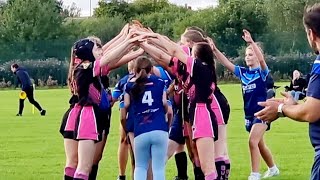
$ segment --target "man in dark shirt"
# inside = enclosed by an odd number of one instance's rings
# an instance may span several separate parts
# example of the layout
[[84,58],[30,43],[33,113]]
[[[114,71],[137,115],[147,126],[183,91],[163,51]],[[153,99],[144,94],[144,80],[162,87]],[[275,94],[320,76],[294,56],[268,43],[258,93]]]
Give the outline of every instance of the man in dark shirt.
[[[18,66],[18,64],[12,64],[11,66],[11,70],[17,77],[18,81],[21,85],[21,89],[25,92],[30,103],[34,105],[39,111],[42,116],[45,116],[46,112],[46,110],[42,109],[38,102],[34,100],[33,90],[34,92],[33,86],[30,79],[29,75],[25,69],[21,67]],[[19,111],[17,115],[18,116],[22,116],[22,114],[24,106],[24,100],[26,99],[21,99],[20,97],[19,106]]]

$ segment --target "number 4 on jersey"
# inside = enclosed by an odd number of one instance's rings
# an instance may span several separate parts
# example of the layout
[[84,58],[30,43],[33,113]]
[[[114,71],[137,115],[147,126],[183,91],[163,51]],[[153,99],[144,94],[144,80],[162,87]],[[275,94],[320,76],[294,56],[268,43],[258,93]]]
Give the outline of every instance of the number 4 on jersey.
[[149,104],[147,105],[152,106],[152,104],[154,101],[152,97],[151,91],[146,91],[144,94],[143,98],[142,99],[142,103],[145,104]]

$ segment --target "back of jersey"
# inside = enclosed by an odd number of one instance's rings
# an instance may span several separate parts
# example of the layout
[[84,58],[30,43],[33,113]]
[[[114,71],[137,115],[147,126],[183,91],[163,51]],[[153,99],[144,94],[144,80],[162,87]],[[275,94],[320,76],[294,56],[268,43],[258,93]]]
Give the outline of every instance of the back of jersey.
[[[162,100],[163,94],[165,87],[165,82],[161,79],[156,76],[151,75],[148,79],[145,85],[144,90],[139,96],[135,98],[129,93],[131,96],[131,105],[133,106],[135,117],[134,127],[134,131],[135,137],[143,133],[148,132],[155,130],[159,130],[168,131],[168,125],[166,121],[165,115],[165,111]],[[135,84],[131,82],[127,84],[129,92]]]

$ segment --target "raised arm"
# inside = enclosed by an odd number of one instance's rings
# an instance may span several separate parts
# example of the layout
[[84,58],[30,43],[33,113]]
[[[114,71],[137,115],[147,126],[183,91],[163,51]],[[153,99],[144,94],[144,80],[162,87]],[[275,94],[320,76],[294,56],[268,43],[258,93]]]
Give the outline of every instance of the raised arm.
[[139,50],[133,51],[123,56],[119,61],[115,62],[109,64],[109,68],[110,70],[115,69],[129,62],[130,61],[135,59],[140,56],[144,53],[144,50],[140,48]]
[[[187,59],[188,57],[183,50],[179,45],[172,41],[168,38],[155,33],[151,33],[147,36],[151,36],[152,37],[147,40],[149,41],[153,44],[162,48],[165,49],[165,50],[170,56],[177,57],[179,60],[180,61],[185,64],[187,63]],[[170,58],[171,60],[171,57]]]
[[145,42],[140,44],[140,47],[144,49],[145,53],[146,52],[154,59],[158,62],[164,62],[159,64],[164,64],[168,65],[170,62],[171,58],[172,57],[160,49],[147,43],[148,42]]
[[133,37],[132,38],[133,34],[128,34],[126,38],[121,44],[109,51],[105,52],[102,58],[101,59],[101,66],[111,63],[111,64],[114,63],[120,59],[126,54],[127,54],[130,49],[136,44],[133,44],[143,38],[142,36]]
[[103,44],[102,50],[105,51],[109,49],[110,49],[115,46],[117,41],[121,38],[126,36],[128,34],[129,28],[129,24],[126,24],[122,29],[120,33],[115,37],[108,42],[104,45]]
[[267,65],[264,58],[261,48],[255,43],[251,36],[250,32],[246,30],[243,30],[244,35],[242,37],[248,44],[252,46],[252,50],[253,50],[260,64],[262,70],[263,70],[267,69]]
[[226,57],[215,45],[212,39],[211,38],[207,38],[212,49],[214,54],[219,62],[229,70],[229,71],[234,72],[235,68],[235,65],[231,62]]

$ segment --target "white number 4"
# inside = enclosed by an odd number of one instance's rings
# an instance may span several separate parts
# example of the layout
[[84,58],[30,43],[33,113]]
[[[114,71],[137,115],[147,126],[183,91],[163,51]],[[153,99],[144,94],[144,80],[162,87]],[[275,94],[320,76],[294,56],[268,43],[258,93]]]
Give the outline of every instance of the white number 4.
[[151,91],[146,91],[144,94],[143,98],[142,99],[142,103],[145,104],[147,103],[149,106],[152,106],[152,104],[154,101],[152,97]]

